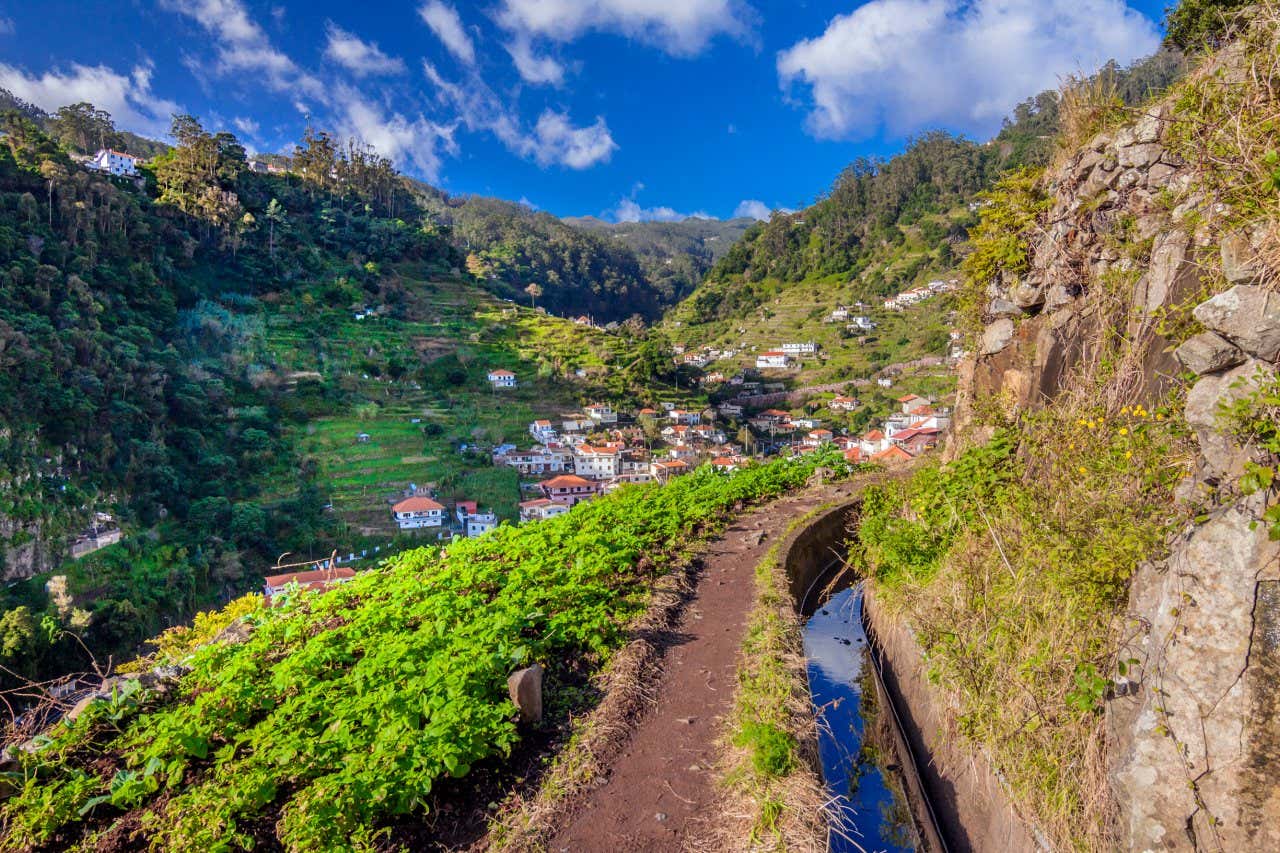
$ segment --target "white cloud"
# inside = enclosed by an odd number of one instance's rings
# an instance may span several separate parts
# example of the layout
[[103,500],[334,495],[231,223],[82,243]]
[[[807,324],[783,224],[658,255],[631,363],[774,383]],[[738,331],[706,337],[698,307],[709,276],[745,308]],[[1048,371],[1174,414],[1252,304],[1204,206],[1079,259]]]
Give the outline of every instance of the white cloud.
[[249,136],[255,136],[259,131],[260,127],[259,122],[247,117],[235,117],[232,122],[235,127],[243,133]]
[[751,199],[745,199],[736,206],[733,215],[734,218],[747,217],[762,221],[767,221],[771,218],[772,212],[771,208],[759,200]]
[[631,195],[620,200],[616,207],[606,215],[617,222],[636,222],[649,221],[676,222],[691,218],[702,219],[714,218],[705,212],[683,213],[668,206],[642,207],[635,199],[636,193],[643,188],[643,184],[637,183],[633,188]]
[[559,165],[579,171],[608,160],[617,146],[604,118],[599,116],[589,125],[575,126],[566,113],[549,109],[543,111],[532,129],[526,129],[515,107],[503,100],[473,69],[460,84],[444,78],[434,66],[424,60],[423,72],[434,87],[437,99],[443,107],[453,112],[468,130],[491,132],[513,153],[533,160],[542,166]]
[[335,93],[336,106],[340,113],[337,119],[339,135],[351,136],[363,141],[401,167],[412,166],[428,181],[439,181],[442,163],[442,151],[456,153],[452,126],[437,124],[421,116],[410,118],[368,100],[358,91],[348,86],[340,86]]
[[172,114],[183,111],[176,102],[155,95],[151,89],[151,69],[149,65],[138,65],[128,74],[122,74],[104,65],[92,66],[73,64],[67,69],[53,69],[36,76],[10,65],[0,63],[0,85],[21,99],[32,103],[49,112],[76,102],[87,101],[110,113],[118,127],[144,134],[158,136],[167,132]]
[[[251,73],[273,90],[284,92],[301,91],[314,97],[322,97],[324,89],[318,80],[303,71],[285,54],[273,46],[261,27],[249,14],[241,0],[161,0],[162,6],[194,20],[216,40],[217,63],[213,70],[218,74]],[[191,62],[195,70],[204,68]]]
[[518,202],[521,205],[528,208],[533,211],[539,211],[540,207],[523,195]]
[[453,7],[439,0],[427,0],[419,9],[419,15],[436,36],[457,59],[468,65],[474,65],[476,60],[474,44],[467,33],[457,12]]
[[558,86],[564,81],[565,68],[553,57],[536,55],[528,38],[524,36],[518,36],[506,47],[518,72],[523,80],[532,84],[550,84]]
[[540,166],[559,164],[578,171],[608,160],[617,147],[603,117],[598,116],[592,124],[575,128],[566,114],[548,109],[540,115],[532,136],[527,139],[529,152]]
[[326,27],[327,43],[324,56],[349,70],[356,76],[402,74],[405,70],[405,65],[401,59],[387,55],[374,43],[364,41],[357,36],[342,29],[332,22],[328,22]]
[[688,56],[701,52],[714,37],[722,34],[745,39],[750,33],[755,14],[743,0],[504,0],[497,14],[498,23],[510,32],[562,42],[568,42],[591,30],[612,32],[652,44],[673,55]]
[[833,18],[822,35],[800,42],[778,54],[777,68],[784,87],[801,81],[811,89],[812,104],[807,123],[810,132],[823,137],[869,136],[882,127],[897,135],[940,124],[976,133],[992,132],[1017,101],[1056,84],[1067,74],[1094,69],[1110,58],[1125,63],[1153,51],[1161,40],[1155,24],[1119,0],[871,0],[850,13]]

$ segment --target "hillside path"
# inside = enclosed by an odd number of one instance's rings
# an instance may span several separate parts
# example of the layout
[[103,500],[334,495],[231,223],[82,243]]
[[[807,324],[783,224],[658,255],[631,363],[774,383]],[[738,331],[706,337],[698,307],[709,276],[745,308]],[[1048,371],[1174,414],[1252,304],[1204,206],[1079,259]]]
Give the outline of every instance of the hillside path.
[[850,496],[855,490],[849,482],[803,490],[743,514],[704,550],[693,596],[685,608],[675,635],[682,638],[664,654],[656,702],[639,722],[612,763],[605,781],[586,796],[548,846],[549,850],[576,853],[632,853],[639,851],[679,851],[716,802],[716,743],[722,719],[730,712],[736,687],[736,670],[741,644],[755,596],[754,569],[795,518],[823,504]]

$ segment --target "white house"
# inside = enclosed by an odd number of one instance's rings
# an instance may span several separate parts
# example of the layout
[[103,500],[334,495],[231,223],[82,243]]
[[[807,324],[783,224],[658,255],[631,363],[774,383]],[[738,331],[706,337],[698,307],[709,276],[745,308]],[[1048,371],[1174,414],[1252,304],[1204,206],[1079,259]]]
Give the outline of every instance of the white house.
[[876,325],[869,316],[864,315],[860,315],[850,318],[849,326],[850,330],[859,330],[868,331],[876,329]]
[[498,524],[496,514],[490,511],[472,513],[466,517],[465,530],[467,537],[472,538],[488,532],[496,528]]
[[100,149],[88,163],[88,167],[94,170],[124,177],[134,177],[138,175],[137,166],[141,158],[111,149]]
[[857,399],[849,396],[837,396],[828,403],[828,407],[834,410],[850,412],[855,410],[859,405]]
[[585,414],[593,421],[600,424],[609,424],[616,423],[618,418],[617,413],[612,409],[610,405],[603,403],[595,403],[585,407]]
[[791,419],[792,426],[797,429],[805,429],[809,430],[818,429],[821,425],[821,420],[813,417],[797,417]]
[[761,353],[757,355],[756,364],[756,369],[784,369],[790,366],[790,358],[783,350],[772,350]]
[[446,512],[444,506],[429,498],[423,497],[410,497],[395,504],[392,508],[393,517],[400,529],[411,529],[427,527],[439,527],[443,524]]
[[849,313],[849,309],[843,306],[839,306],[830,313],[828,320],[830,322],[839,322],[847,320]]
[[487,375],[488,380],[494,388],[514,388],[517,384],[516,376],[513,372],[503,369],[491,370]]
[[529,431],[530,435],[537,441],[544,443],[552,442],[556,439],[557,435],[556,431],[551,421],[547,419],[539,419],[534,421],[530,424]]
[[690,426],[701,424],[701,413],[699,412],[678,409],[674,409],[669,412],[669,417],[672,423]]
[[523,522],[544,520],[569,512],[569,507],[561,503],[555,502],[545,498],[541,498],[519,503],[520,519]]
[[574,449],[574,473],[579,476],[600,480],[614,478],[618,473],[618,452],[615,448],[593,446],[584,444]]
[[789,356],[810,355],[816,354],[819,348],[817,343],[812,341],[804,342],[783,343],[782,348],[783,352]]

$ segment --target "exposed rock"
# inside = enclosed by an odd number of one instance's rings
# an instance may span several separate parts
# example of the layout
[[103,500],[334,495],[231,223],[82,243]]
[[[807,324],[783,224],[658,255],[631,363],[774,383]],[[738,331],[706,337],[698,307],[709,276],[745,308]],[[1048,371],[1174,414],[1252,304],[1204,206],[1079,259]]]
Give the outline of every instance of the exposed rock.
[[1261,381],[1276,375],[1276,369],[1258,360],[1249,360],[1227,372],[1204,376],[1188,391],[1184,413],[1185,420],[1196,432],[1207,475],[1213,477],[1238,476],[1242,471],[1249,454],[1230,437],[1219,431],[1218,414],[1220,406],[1244,398],[1256,390]]
[[1045,294],[1045,298],[1042,310],[1046,312],[1054,312],[1072,303],[1075,298],[1068,288],[1060,284],[1056,284],[1047,289]]
[[1171,231],[1157,238],[1152,251],[1150,266],[1147,273],[1140,282],[1140,298],[1136,300],[1149,315],[1178,300],[1179,295],[1190,290],[1199,277],[1198,268],[1189,261],[1188,254],[1190,243],[1189,235],[1181,231]]
[[1198,375],[1213,373],[1233,367],[1242,363],[1246,360],[1245,354],[1228,340],[1213,332],[1204,332],[1189,339],[1176,349],[1175,355],[1182,365]]
[[1121,808],[1124,850],[1280,850],[1280,779],[1275,773],[1278,734],[1274,729],[1276,694],[1273,681],[1280,666],[1276,627],[1280,617],[1280,596],[1273,595],[1280,566],[1280,543],[1268,541],[1266,526],[1255,524],[1264,501],[1258,496],[1219,512],[1192,532],[1164,565],[1141,568],[1133,581],[1129,611],[1146,616],[1146,627],[1122,654],[1142,661],[1142,689],[1133,697],[1112,700],[1106,713],[1116,746],[1111,770]]
[[1137,144],[1119,149],[1117,153],[1117,160],[1120,166],[1131,168],[1146,168],[1158,162],[1164,153],[1163,147],[1155,142],[1145,144]]
[[1010,294],[1011,301],[1023,310],[1033,309],[1043,304],[1045,297],[1045,284],[1027,278],[1011,289]]
[[1168,186],[1177,173],[1177,169],[1173,166],[1163,163],[1158,163],[1151,166],[1147,172],[1146,181],[1146,186],[1155,189],[1160,189]]
[[513,672],[508,678],[508,689],[511,700],[519,709],[522,721],[535,724],[541,721],[543,712],[542,689],[544,670],[539,663]]
[[1015,303],[1003,298],[998,297],[993,299],[988,303],[987,310],[987,315],[995,319],[1004,318],[1015,318],[1021,316],[1023,312]]
[[1255,251],[1249,239],[1244,233],[1234,232],[1223,239],[1220,246],[1220,252],[1223,272],[1228,281],[1235,284],[1256,282],[1261,272],[1255,263]]
[[1203,325],[1230,340],[1250,355],[1266,361],[1276,361],[1280,356],[1280,296],[1254,285],[1238,285],[1213,297],[1197,306],[1193,314]]
[[1001,352],[1011,343],[1015,332],[1015,325],[1012,319],[1004,318],[997,320],[986,327],[982,336],[981,355],[991,355]]
[[89,706],[95,702],[100,701],[101,697],[96,693],[91,693],[84,696],[63,716],[67,722],[71,722],[78,718]]

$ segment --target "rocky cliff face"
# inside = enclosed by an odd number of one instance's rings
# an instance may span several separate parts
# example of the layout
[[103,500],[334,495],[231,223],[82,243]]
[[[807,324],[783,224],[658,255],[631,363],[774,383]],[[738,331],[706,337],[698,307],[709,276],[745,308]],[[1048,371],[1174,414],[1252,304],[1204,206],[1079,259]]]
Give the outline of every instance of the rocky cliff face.
[[[1240,480],[1252,466],[1275,466],[1275,461],[1224,420],[1224,408],[1276,383],[1280,346],[1280,299],[1259,256],[1271,228],[1230,210],[1201,181],[1203,164],[1191,163],[1177,140],[1180,123],[1194,121],[1170,100],[1116,130],[1101,134],[1041,181],[1044,211],[1025,236],[1029,263],[1022,274],[997,279],[985,295],[980,344],[962,372],[957,445],[984,440],[993,411],[1004,417],[1050,405],[1066,394],[1096,393],[1107,406],[1171,403],[1181,408],[1199,451],[1174,499],[1186,502],[1194,519],[1171,542],[1168,557],[1140,566],[1132,580],[1128,610],[1113,629],[1125,675],[1116,674],[1105,709],[1117,845],[1134,850],[1280,850],[1280,543],[1271,539],[1265,514],[1277,501],[1275,487],[1243,488]],[[1229,50],[1204,72],[1230,85],[1244,85],[1241,57]]]

